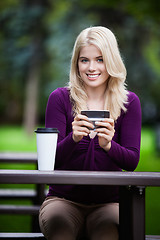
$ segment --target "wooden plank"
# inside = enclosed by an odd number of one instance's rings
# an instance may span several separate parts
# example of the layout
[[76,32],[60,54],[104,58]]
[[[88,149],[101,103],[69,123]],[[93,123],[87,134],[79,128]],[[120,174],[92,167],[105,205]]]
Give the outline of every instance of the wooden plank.
[[[33,199],[37,197],[41,197],[36,195],[40,195],[41,194],[37,191],[39,190],[29,189],[24,189],[18,188],[20,189],[16,189],[12,188],[14,189],[0,189],[0,199],[16,198],[23,198],[27,199],[25,198]],[[46,196],[48,191],[47,189],[40,193]]]
[[146,238],[146,240],[158,240],[159,239],[160,240],[160,235],[147,235]]
[[160,172],[115,172],[111,172],[81,171],[48,171],[28,170],[0,170],[0,183],[24,183],[29,184],[33,183],[38,184],[36,183],[43,184],[67,184],[88,185],[119,185],[148,186],[160,186]]
[[[42,233],[14,233],[16,232],[12,233],[8,233],[4,232],[6,233],[1,232],[0,235],[0,239],[45,239]],[[147,235],[145,239],[148,240],[155,240],[160,239],[160,236],[154,235]]]
[[30,198],[35,198],[37,194],[35,190],[31,189],[0,189],[0,199],[15,198],[27,198],[32,199]]
[[8,239],[12,240],[10,239],[24,239],[22,240],[27,239],[33,239],[31,240],[36,239],[41,239],[45,240],[45,239],[42,233],[0,233],[0,239],[6,239],[4,240]]
[[5,205],[0,205],[0,214],[28,214],[35,215],[36,213],[36,216],[39,212],[39,210],[40,206],[35,206],[37,205],[32,206],[20,205],[11,205],[7,204]]
[[5,152],[1,152],[0,155],[0,163],[37,163],[37,153],[23,153],[19,152],[21,153]]

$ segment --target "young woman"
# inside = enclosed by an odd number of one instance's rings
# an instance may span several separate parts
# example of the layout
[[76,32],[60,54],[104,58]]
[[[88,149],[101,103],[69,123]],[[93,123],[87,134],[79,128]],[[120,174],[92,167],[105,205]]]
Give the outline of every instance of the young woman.
[[[55,169],[64,170],[119,171],[125,170],[132,171],[136,168],[139,160],[140,150],[141,122],[141,110],[139,98],[132,92],[127,91],[125,84],[126,76],[126,70],[120,55],[116,39],[113,33],[108,29],[104,27],[91,27],[82,31],[77,38],[74,48],[71,62],[70,79],[68,87],[60,88],[52,92],[49,98],[46,113],[46,127],[51,127],[58,128],[59,134],[56,156],[56,162]],[[48,240],[76,240],[85,235],[88,239],[95,240],[118,240],[119,210],[118,186],[102,186],[50,185],[47,197],[41,207],[39,217],[40,226],[43,233]],[[96,122],[98,128],[93,131],[93,126],[87,117],[81,114],[81,110],[110,110],[110,118],[105,118],[104,121]]]

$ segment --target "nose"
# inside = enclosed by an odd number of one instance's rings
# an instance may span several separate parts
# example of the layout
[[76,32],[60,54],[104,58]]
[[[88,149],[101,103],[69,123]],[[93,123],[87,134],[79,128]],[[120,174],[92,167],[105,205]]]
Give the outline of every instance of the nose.
[[90,61],[89,64],[89,70],[90,72],[94,72],[96,69],[96,65],[94,61]]

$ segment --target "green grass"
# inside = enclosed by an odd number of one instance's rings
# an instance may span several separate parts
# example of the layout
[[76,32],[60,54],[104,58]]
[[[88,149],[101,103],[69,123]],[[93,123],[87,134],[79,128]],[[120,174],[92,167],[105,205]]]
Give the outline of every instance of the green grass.
[[157,153],[156,150],[156,139],[154,130],[149,128],[143,128],[142,131],[141,148],[140,160],[137,168],[136,171],[151,171],[155,172],[156,171],[160,171],[160,153]]
[[[28,152],[36,152],[36,137],[34,132],[31,137],[27,137],[25,133],[23,128],[19,126],[0,126],[0,151],[6,151],[23,152],[21,151]],[[141,152],[140,161],[136,171],[160,171],[160,156],[156,151],[155,144],[156,142],[154,130],[150,128],[143,128],[142,131]],[[160,234],[159,220],[160,212],[160,188],[156,187],[147,187],[146,190],[146,234]],[[17,232],[25,231],[27,232],[31,231],[31,216],[11,215],[0,215],[0,232],[4,231]],[[23,166],[18,164],[0,164],[0,168],[25,169],[33,169],[34,165],[23,164]],[[15,203],[22,204],[22,200]],[[33,187],[33,185],[27,185],[27,187]],[[0,187],[6,187],[6,185],[1,185]],[[20,185],[16,185],[16,187],[23,187]],[[13,185],[9,185],[10,188]],[[27,204],[30,204],[29,200]]]
[[30,152],[35,152],[36,150],[36,136],[34,132],[33,133],[30,137],[28,136],[27,135],[22,127],[18,126],[1,126],[0,129],[0,151],[8,151],[19,152],[23,151]]
[[[0,217],[0,232],[31,232],[32,224],[32,216],[20,214],[1,214]],[[31,201],[29,200],[5,200],[5,203],[3,199],[2,201],[1,199],[0,204],[8,204],[17,205],[17,204],[31,205]]]

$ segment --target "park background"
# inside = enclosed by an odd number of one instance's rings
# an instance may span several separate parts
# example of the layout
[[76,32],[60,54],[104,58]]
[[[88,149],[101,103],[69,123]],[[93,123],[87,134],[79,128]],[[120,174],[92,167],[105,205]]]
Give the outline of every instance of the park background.
[[[70,65],[70,61],[73,45],[76,37],[82,29],[90,26],[101,25],[110,28],[117,36],[121,54],[127,69],[127,81],[128,89],[135,92],[140,98],[142,109],[142,135],[140,163],[135,171],[160,171],[160,110],[160,13],[160,0],[81,0],[1,0],[0,3],[0,152],[10,151],[19,152],[36,152],[36,142],[34,130],[37,126],[44,126],[45,118],[45,110],[49,94],[58,87],[61,87],[67,84]],[[146,234],[160,234],[159,215],[160,217],[160,188],[146,188]],[[30,231],[29,223],[31,222],[29,216],[2,216],[0,218],[0,232],[5,231]],[[14,168],[16,166],[1,164],[0,168]],[[23,167],[17,165],[16,168],[19,169]]]

